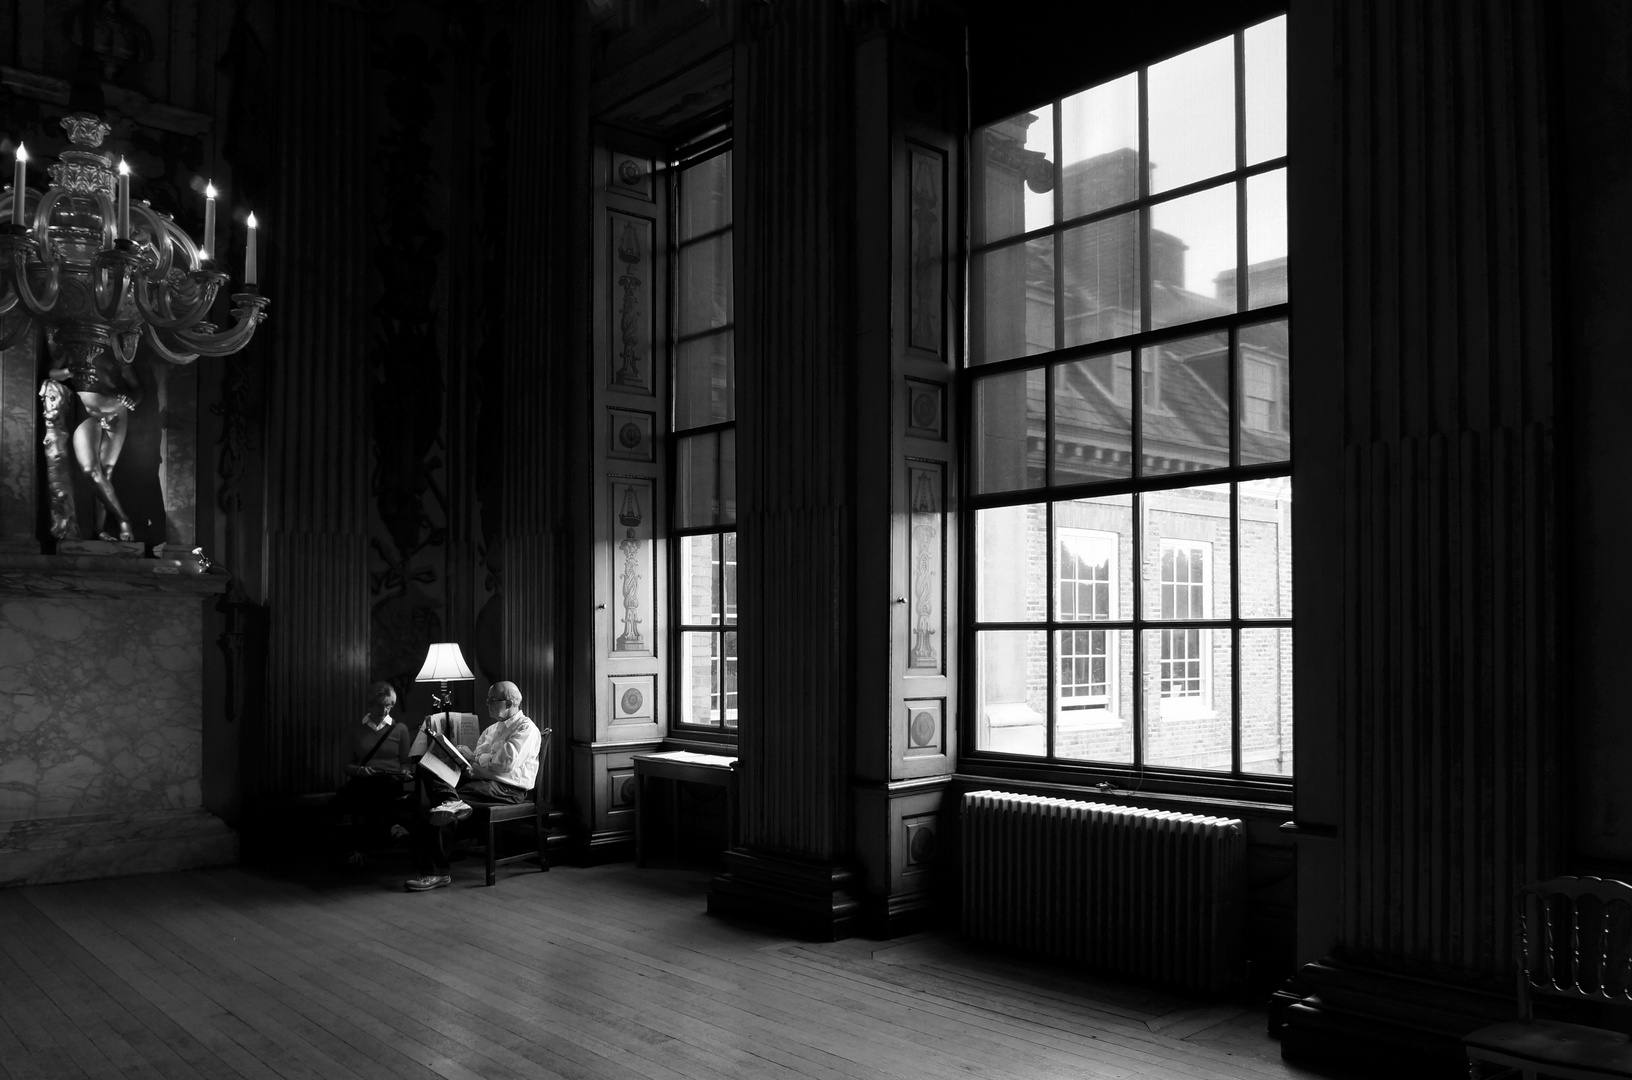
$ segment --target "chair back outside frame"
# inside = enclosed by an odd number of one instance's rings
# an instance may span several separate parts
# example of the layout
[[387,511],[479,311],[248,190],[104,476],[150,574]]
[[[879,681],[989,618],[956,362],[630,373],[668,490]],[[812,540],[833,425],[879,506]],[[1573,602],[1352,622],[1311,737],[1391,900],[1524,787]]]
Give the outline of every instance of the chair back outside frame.
[[[1488,1068],[1511,1070],[1525,1077],[1543,1075],[1573,1078],[1632,1077],[1632,1042],[1625,1020],[1632,1017],[1632,884],[1591,876],[1565,876],[1524,886],[1517,892],[1514,942],[1519,1021],[1486,1026],[1463,1037],[1472,1079],[1479,1080]],[[1597,1006],[1588,1023],[1571,1023],[1551,1018],[1536,1019],[1536,1005],[1543,1000],[1554,1005],[1553,1014],[1574,1004]],[[1619,1030],[1595,1025],[1607,1011],[1622,1020]]]

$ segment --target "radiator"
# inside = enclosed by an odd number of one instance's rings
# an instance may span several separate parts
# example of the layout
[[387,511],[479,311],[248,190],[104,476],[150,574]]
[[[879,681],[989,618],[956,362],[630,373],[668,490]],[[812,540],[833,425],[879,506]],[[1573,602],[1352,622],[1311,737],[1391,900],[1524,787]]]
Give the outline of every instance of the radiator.
[[1245,830],[1240,820],[992,791],[965,793],[962,806],[962,930],[971,939],[1050,956],[1104,971],[1207,992],[1219,992],[1237,983],[1243,974],[1244,872]]

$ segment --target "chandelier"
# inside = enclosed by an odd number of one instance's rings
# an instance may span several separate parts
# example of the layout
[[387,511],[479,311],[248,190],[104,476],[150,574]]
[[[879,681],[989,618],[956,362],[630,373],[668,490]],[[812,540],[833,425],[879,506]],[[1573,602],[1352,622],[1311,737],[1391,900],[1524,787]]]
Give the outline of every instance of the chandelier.
[[[77,112],[61,120],[72,145],[49,170],[51,184],[43,194],[27,189],[27,151],[20,143],[14,157],[14,182],[0,201],[0,349],[10,347],[33,325],[42,329],[53,365],[41,392],[47,429],[46,455],[51,481],[51,534],[59,538],[78,538],[66,470],[68,446],[65,406],[69,386],[78,394],[87,414],[87,442],[100,442],[103,432],[116,457],[124,419],[140,400],[129,368],[143,340],[156,355],[175,365],[236,353],[250,341],[269,301],[256,289],[256,219],[250,214],[242,291],[232,293],[232,325],[224,331],[206,320],[221,289],[231,281],[215,262],[215,190],[207,187],[204,239],[198,245],[172,218],[130,198],[130,169],[99,149],[111,127],[93,113]],[[74,436],[74,451],[94,486],[98,501],[121,521],[120,535],[104,538],[132,540],[128,522],[109,481],[110,456]]]

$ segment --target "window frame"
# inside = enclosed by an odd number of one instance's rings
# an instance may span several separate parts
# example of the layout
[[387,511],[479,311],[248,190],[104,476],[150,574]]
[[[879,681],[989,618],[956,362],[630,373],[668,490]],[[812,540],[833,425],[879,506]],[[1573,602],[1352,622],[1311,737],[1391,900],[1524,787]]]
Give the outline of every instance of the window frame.
[[[669,202],[669,325],[665,328],[670,366],[667,435],[674,451],[669,454],[670,513],[667,528],[670,575],[670,738],[736,746],[740,710],[726,703],[735,696],[729,666],[741,654],[735,613],[740,590],[728,582],[727,568],[737,565],[734,541],[737,533],[736,515],[726,509],[727,491],[735,492],[735,482],[727,483],[724,446],[732,442],[731,462],[735,462],[734,436],[737,418],[735,395],[736,296],[731,297],[731,318],[722,326],[682,332],[682,256],[686,249],[724,236],[734,264],[736,224],[733,206],[730,224],[682,239],[681,185],[687,170],[723,155],[731,154],[732,199],[734,203],[736,162],[728,117],[716,116],[700,135],[679,144],[669,157],[664,196]],[[679,428],[677,421],[681,382],[677,368],[680,345],[723,334],[729,337],[732,360],[727,370],[724,392],[732,398],[728,418]],[[688,441],[712,438],[714,447],[714,520],[705,524],[681,525],[683,448]],[[709,636],[710,724],[693,723],[687,692],[688,640],[697,634]],[[712,536],[710,611],[708,621],[687,620],[686,592],[693,584],[687,541]],[[733,264],[730,288],[735,292],[736,276]]]
[[[1053,134],[1054,211],[1048,224],[976,244],[973,197],[963,255],[967,271],[981,254],[1048,238],[1054,246],[1056,327],[1067,317],[1060,249],[1067,231],[1133,213],[1139,222],[1139,329],[1132,333],[1068,345],[1062,331],[1055,331],[1059,348],[975,363],[967,350],[957,374],[960,429],[970,433],[963,450],[960,595],[970,616],[960,626],[962,726],[959,771],[970,776],[1082,786],[1112,780],[1174,794],[1286,802],[1296,776],[1242,772],[1241,631],[1293,628],[1293,618],[1242,618],[1240,603],[1243,544],[1239,516],[1241,486],[1252,481],[1292,477],[1291,446],[1282,462],[1242,462],[1242,430],[1246,419],[1244,331],[1278,322],[1291,327],[1291,297],[1252,307],[1247,258],[1249,222],[1245,206],[1249,179],[1291,168],[1289,147],[1277,156],[1246,164],[1245,33],[1267,21],[1285,17],[1285,11],[1255,18],[1233,27],[1236,156],[1234,169],[1153,194],[1148,181],[1148,69],[1218,39],[1214,36],[1069,89],[1027,110],[1008,110],[1007,116],[1048,109],[1056,119]],[[1054,535],[1056,503],[1127,495],[1132,499],[1133,567],[1141,567],[1145,535],[1139,496],[1203,485],[1223,485],[1229,492],[1229,617],[1174,621],[1145,616],[1142,573],[1132,573],[1131,611],[1094,628],[1131,635],[1134,760],[1131,764],[1058,757],[1060,632],[1085,625],[1058,614],[1057,542],[1050,542],[1045,589],[1050,605],[1047,619],[1019,622],[979,621],[981,555],[976,522],[980,510],[1036,505],[1045,512],[1045,533]],[[1102,357],[1110,361],[1111,395],[1118,398],[1116,353],[1127,353],[1132,448],[1141,448],[1144,414],[1167,412],[1161,393],[1162,362],[1151,362],[1157,346],[1212,333],[1226,335],[1228,457],[1225,465],[1171,473],[1131,473],[1124,479],[1056,483],[1056,372],[1066,364]],[[1145,763],[1145,682],[1152,674],[1143,639],[1149,632],[1199,629],[1205,701],[1211,710],[1211,634],[1229,635],[1231,769],[1223,771],[1172,768]],[[1234,311],[1193,321],[1158,325],[1150,313],[1150,214],[1153,206],[1227,184],[1236,190],[1237,300]],[[1065,219],[1061,175],[1061,113],[1065,99],[1131,74],[1139,82],[1140,190],[1133,200]],[[977,748],[982,670],[980,634],[993,631],[1040,631],[1047,642],[1050,714],[1042,757]],[[1040,370],[1045,395],[1042,484],[981,494],[975,465],[980,459],[976,388],[988,379]],[[1270,433],[1287,435],[1292,373],[1288,362],[1276,389]],[[983,124],[970,132],[970,170],[984,167],[974,149],[986,128]],[[970,290],[966,326],[974,327],[977,298]],[[1157,401],[1146,405],[1152,384]],[[1136,460],[1149,449],[1133,449]]]

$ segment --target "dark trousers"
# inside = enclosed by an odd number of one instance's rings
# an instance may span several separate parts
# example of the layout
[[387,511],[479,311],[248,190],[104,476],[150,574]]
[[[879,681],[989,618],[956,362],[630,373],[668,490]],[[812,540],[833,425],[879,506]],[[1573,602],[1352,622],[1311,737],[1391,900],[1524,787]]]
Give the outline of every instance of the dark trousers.
[[336,825],[342,816],[349,814],[353,820],[353,848],[383,847],[391,820],[406,792],[404,775],[398,773],[353,776],[340,788],[330,806]]
[[429,810],[452,798],[461,799],[472,807],[516,804],[526,801],[531,793],[527,790],[497,781],[484,779],[469,779],[453,788],[426,770],[419,770],[418,775],[422,795],[420,809],[415,819],[413,833],[416,868],[422,874],[443,875],[449,873],[450,863],[449,858],[454,830],[454,825],[438,826],[432,824],[428,817]]

